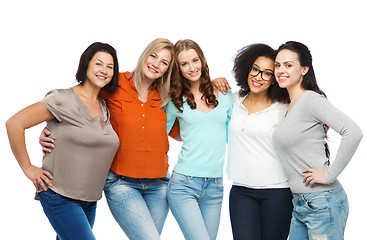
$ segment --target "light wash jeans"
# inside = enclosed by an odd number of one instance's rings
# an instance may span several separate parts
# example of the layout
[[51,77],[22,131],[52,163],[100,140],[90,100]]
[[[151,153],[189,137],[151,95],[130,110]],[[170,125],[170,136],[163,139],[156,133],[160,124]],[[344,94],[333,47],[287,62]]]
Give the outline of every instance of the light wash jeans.
[[349,211],[349,206],[347,196],[343,188],[341,187],[327,191],[303,194],[293,194],[293,202],[294,208],[292,216],[289,239],[292,240],[340,240],[344,239],[344,232]]
[[204,178],[187,176],[173,172],[169,183],[167,196],[170,208],[180,227],[184,235],[186,240],[212,240],[216,239],[219,226],[223,193],[223,183],[222,178]]
[[38,196],[44,211],[57,235],[56,239],[75,240],[94,240],[95,238],[92,230],[95,219],[96,209],[97,204],[95,201],[89,202],[67,198],[49,189],[38,193]]
[[169,178],[141,179],[131,178],[118,175],[112,171],[109,171],[104,188],[105,195],[111,212],[117,222],[123,230],[130,240],[159,240],[161,232],[169,210],[166,194],[168,182]]

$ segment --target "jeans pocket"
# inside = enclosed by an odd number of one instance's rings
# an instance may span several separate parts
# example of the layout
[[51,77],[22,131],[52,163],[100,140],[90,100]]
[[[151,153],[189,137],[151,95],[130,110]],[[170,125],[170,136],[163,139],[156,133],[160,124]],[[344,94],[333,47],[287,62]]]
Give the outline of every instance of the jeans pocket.
[[314,194],[315,193],[309,195],[309,196],[305,194],[304,196],[305,204],[307,207],[309,209],[314,212],[329,212],[330,208],[328,201],[324,194],[320,193]]
[[109,191],[117,182],[120,178],[119,179],[119,175],[118,175],[112,171],[110,170],[107,176],[104,187],[104,191]]
[[223,192],[224,187],[223,186],[223,179],[221,178],[219,178],[215,180],[215,185],[218,189],[218,190]]
[[189,177],[185,175],[179,174],[175,172],[173,172],[173,173],[170,180],[170,184],[184,184],[188,183],[190,177]]

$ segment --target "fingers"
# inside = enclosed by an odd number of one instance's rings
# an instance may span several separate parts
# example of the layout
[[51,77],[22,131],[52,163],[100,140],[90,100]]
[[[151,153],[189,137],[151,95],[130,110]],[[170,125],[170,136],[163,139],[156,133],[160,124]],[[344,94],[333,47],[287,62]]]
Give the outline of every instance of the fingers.
[[231,90],[231,88],[228,82],[226,80],[225,85],[226,89]]
[[228,83],[226,79],[224,78],[217,78],[215,79],[214,79],[212,83],[213,83],[214,87],[216,87],[222,94],[226,94],[227,92],[227,90],[231,90],[231,88]]
[[51,132],[46,128],[44,128],[41,134],[42,137],[42,134],[46,134],[43,136],[47,136],[51,134]]
[[47,186],[53,187],[51,182],[50,179],[53,179],[53,176],[47,171],[32,165],[29,168],[25,169],[25,173],[28,178],[32,181],[37,191],[41,190],[38,188],[40,187],[45,191],[47,191],[48,187]]

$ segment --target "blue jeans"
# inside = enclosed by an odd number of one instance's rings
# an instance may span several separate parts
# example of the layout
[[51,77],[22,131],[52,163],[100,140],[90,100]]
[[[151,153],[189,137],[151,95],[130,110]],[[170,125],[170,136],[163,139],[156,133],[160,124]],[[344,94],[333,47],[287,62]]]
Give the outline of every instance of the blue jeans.
[[57,234],[57,239],[68,240],[91,240],[95,239],[92,229],[94,223],[96,211],[97,202],[89,202],[71,199],[60,195],[56,193],[50,189],[46,190],[48,191],[43,191],[38,194],[40,201],[44,211],[50,222]]
[[173,172],[169,183],[167,196],[170,208],[180,227],[184,235],[186,240],[212,240],[216,239],[219,226],[223,193],[223,185],[222,178],[204,178],[187,176]]
[[291,222],[290,235],[289,240],[295,240],[322,239],[333,240],[340,240],[344,239],[344,232],[349,211],[349,208],[347,196],[343,188],[341,187],[327,191],[303,194],[293,194],[293,202],[294,208]]
[[257,240],[287,240],[289,231],[292,214],[293,205],[292,204],[292,194],[289,188],[256,189],[233,185],[230,194],[229,204],[230,214],[233,236],[234,240],[242,240],[246,239]]
[[168,182],[169,178],[140,179],[125,177],[110,171],[108,174],[104,188],[104,190],[108,205],[112,214],[117,222],[128,237],[129,239],[144,240],[151,240],[160,239],[160,235],[169,210],[166,195]]

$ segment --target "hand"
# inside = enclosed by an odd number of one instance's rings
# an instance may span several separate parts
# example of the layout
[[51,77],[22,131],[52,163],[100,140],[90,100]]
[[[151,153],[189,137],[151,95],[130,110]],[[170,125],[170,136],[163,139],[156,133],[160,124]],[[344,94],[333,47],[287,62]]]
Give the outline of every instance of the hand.
[[39,142],[42,147],[43,154],[43,158],[47,152],[51,152],[54,147],[54,143],[53,145],[54,139],[47,137],[52,133],[46,128],[44,128],[39,138]]
[[325,164],[323,170],[319,170],[311,168],[307,168],[301,172],[305,174],[303,181],[307,187],[309,184],[311,188],[315,183],[324,184],[330,184],[330,183],[325,177],[325,173],[327,172],[327,168]]
[[39,190],[39,184],[45,192],[46,190],[47,192],[47,188],[45,184],[45,183],[50,187],[52,187],[52,183],[51,183],[50,179],[53,179],[53,177],[48,171],[32,165],[31,164],[28,168],[23,170],[25,174],[33,183],[38,192]]
[[324,124],[323,127],[325,133],[326,135],[330,127],[328,125]]
[[227,93],[227,89],[229,92],[231,89],[230,85],[229,85],[227,80],[224,78],[217,78],[213,80],[212,83],[221,93],[225,95]]

